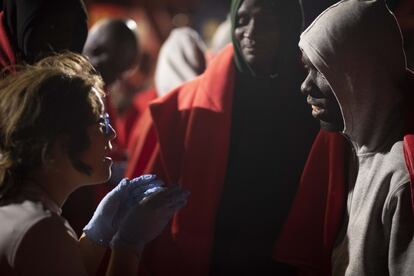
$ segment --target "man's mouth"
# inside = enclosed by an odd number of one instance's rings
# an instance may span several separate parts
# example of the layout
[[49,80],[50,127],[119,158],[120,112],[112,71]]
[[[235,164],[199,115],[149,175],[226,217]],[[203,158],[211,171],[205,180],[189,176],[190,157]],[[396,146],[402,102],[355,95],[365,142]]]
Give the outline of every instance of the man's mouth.
[[326,112],[326,110],[324,108],[313,105],[311,105],[312,109],[312,116],[317,119],[321,119],[321,118]]
[[318,119],[326,113],[326,109],[324,107],[323,103],[320,101],[324,99],[316,99],[308,95],[307,100],[307,102],[310,106],[311,104],[312,112],[312,116]]
[[255,49],[256,47],[256,43],[257,45],[256,41],[252,40],[245,40],[241,42],[243,48],[248,49]]
[[323,109],[319,107],[314,105],[311,105],[312,109],[312,112],[319,112]]
[[243,50],[248,52],[252,52],[256,51],[256,47],[252,45],[244,45],[243,48]]

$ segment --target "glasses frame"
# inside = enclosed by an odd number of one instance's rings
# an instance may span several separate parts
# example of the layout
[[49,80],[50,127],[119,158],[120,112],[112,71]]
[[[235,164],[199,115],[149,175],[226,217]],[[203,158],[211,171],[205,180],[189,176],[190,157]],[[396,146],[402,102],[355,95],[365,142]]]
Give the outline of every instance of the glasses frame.
[[105,135],[109,135],[111,131],[111,127],[112,129],[110,118],[108,113],[106,112],[105,112],[102,117],[103,121],[102,122],[103,131]]

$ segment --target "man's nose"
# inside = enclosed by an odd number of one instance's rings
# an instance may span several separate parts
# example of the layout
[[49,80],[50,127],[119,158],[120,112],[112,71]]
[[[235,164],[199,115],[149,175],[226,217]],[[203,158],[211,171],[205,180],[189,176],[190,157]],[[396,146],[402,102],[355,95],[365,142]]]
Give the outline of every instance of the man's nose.
[[250,19],[250,20],[243,35],[247,38],[252,39],[254,38],[256,30],[256,26],[255,19]]
[[312,86],[308,76],[307,76],[303,82],[302,83],[300,89],[302,94],[306,96],[309,95],[312,89]]

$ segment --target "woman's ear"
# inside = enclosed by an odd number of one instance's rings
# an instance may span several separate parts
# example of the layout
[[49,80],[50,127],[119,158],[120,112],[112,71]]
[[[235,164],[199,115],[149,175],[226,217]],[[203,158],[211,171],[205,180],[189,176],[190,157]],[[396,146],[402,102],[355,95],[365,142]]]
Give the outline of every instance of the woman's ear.
[[68,143],[69,139],[68,135],[62,134],[56,138],[50,146],[49,148],[48,157],[48,165],[54,165],[52,164],[62,163],[63,159],[68,159]]
[[69,146],[69,136],[66,134],[59,134],[55,141],[58,147],[65,150],[67,153]]

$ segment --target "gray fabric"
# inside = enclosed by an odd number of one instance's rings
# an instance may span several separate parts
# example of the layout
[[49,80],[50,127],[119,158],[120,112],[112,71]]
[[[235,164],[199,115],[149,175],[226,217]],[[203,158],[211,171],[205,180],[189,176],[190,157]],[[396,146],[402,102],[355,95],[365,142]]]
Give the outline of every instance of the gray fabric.
[[[2,265],[9,265],[10,267],[14,267],[15,254],[19,245],[25,234],[32,227],[41,220],[49,217],[52,215],[50,211],[45,210],[43,206],[40,202],[35,202],[27,200],[21,203],[10,204],[5,206],[0,207],[0,220],[3,224],[0,228],[0,257]],[[0,271],[3,271],[4,267],[0,267]]]
[[363,276],[368,275],[414,275],[414,220],[412,216],[411,197],[408,172],[403,157],[401,107],[402,93],[398,86],[406,72],[406,63],[400,30],[395,18],[387,8],[384,0],[344,0],[332,6],[322,13],[303,33],[299,45],[315,66],[327,79],[340,105],[344,123],[343,134],[353,146],[353,152],[349,166],[347,209],[342,230],[332,255],[332,263],[333,275]]
[[46,219],[51,220],[57,220],[64,225],[68,234],[77,240],[77,235],[64,218],[60,216],[61,210],[58,205],[51,200],[44,192],[35,185],[28,185],[22,192],[21,197],[6,205],[0,206],[0,220],[1,224],[0,229],[0,272],[6,272],[15,273],[15,259],[17,251],[22,240],[28,231],[38,223]]
[[158,96],[162,96],[166,94],[176,87],[187,81],[191,80],[203,73],[206,67],[206,61],[205,57],[206,47],[200,36],[193,29],[186,27],[182,27],[173,30],[168,38],[161,47],[157,63],[155,75],[155,84]]
[[228,15],[225,21],[222,22],[217,29],[212,38],[210,48],[213,54],[216,54],[229,44],[232,43],[231,36],[231,20],[230,15]]
[[397,120],[395,110],[399,110],[402,94],[399,88],[399,84],[406,74],[406,61],[403,49],[401,33],[395,18],[386,7],[384,0],[345,0],[338,3],[325,10],[302,34],[299,46],[308,56],[310,60],[321,73],[326,77],[334,92],[341,106],[345,125],[344,134],[350,138],[359,153],[375,151],[384,140],[387,133],[387,128],[392,126],[391,122]]
[[351,275],[356,276],[371,275],[375,276],[388,275],[414,275],[414,244],[413,240],[414,230],[414,221],[412,216],[411,197],[409,178],[402,155],[402,141],[394,144],[390,151],[385,154],[380,153],[360,155],[355,159],[360,170],[356,174],[356,181],[350,183],[347,201],[347,211],[342,231],[337,239],[338,243],[335,248],[332,255],[332,263],[333,275]]

